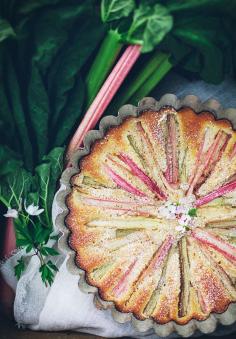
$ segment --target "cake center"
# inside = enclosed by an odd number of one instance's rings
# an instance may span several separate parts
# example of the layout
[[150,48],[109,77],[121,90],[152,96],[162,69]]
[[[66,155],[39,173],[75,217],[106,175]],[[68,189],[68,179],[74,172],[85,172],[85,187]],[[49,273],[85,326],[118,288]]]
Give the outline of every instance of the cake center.
[[184,196],[180,198],[176,201],[167,200],[158,210],[160,216],[166,219],[173,220],[174,220],[178,223],[175,227],[176,231],[181,235],[183,235],[188,231],[192,229],[197,226],[197,222],[196,224],[197,218],[197,210],[194,204],[196,199],[194,195],[189,195],[191,196]]

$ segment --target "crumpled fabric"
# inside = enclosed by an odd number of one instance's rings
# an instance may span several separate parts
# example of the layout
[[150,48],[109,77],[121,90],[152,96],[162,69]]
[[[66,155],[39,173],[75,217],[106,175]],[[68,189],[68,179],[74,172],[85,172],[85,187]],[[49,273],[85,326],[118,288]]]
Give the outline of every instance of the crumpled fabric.
[[[109,310],[99,310],[94,306],[92,294],[86,294],[80,291],[78,285],[79,276],[70,274],[66,267],[67,257],[64,253],[50,259],[58,266],[59,270],[51,287],[45,287],[38,272],[39,266],[39,262],[36,256],[31,257],[28,253],[28,267],[18,282],[14,274],[14,267],[21,256],[26,254],[24,250],[20,250],[9,258],[2,264],[0,269],[7,283],[15,290],[16,294],[14,304],[14,314],[16,322],[21,326],[34,330],[45,330],[50,331],[71,330],[94,334],[110,338],[127,336],[137,338],[145,337],[149,339],[160,338],[151,331],[141,334],[135,331],[130,323],[120,324],[113,320],[112,316]],[[153,93],[153,96],[159,99],[162,94],[169,93],[174,93],[178,96],[184,96],[190,94],[198,95],[202,101],[212,98],[219,100],[223,107],[236,107],[236,83],[229,79],[218,85],[213,85],[207,84],[202,81],[190,81],[172,72],[162,82]],[[218,325],[216,331],[210,335],[214,336],[225,335],[236,332],[236,323],[229,326]],[[58,207],[54,202],[52,216],[55,223],[55,216],[58,212]],[[173,333],[167,338],[178,338],[179,334]],[[203,334],[199,332],[195,332],[194,338]]]

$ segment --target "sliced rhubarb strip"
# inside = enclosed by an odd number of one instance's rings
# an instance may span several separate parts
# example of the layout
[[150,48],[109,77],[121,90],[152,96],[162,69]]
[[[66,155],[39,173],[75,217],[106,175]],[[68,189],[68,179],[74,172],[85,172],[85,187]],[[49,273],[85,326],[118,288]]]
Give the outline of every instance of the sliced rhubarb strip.
[[82,145],[83,139],[85,135],[90,129],[94,127],[102,115],[114,96],[129,72],[130,71],[140,55],[141,49],[141,45],[132,45],[128,46],[115,66],[107,79],[101,88],[85,115],[83,119],[70,142],[67,152],[67,158],[68,160],[72,153]]
[[187,314],[188,310],[189,303],[190,287],[190,282],[189,263],[188,252],[186,238],[182,238],[179,242],[178,245],[179,249],[180,267],[180,283],[181,289],[179,297],[179,305],[178,309],[179,311],[178,313],[179,317],[183,317]]
[[127,283],[129,275],[131,274],[133,269],[134,269],[135,265],[138,260],[139,259],[135,259],[129,266],[127,270],[125,271],[118,284],[114,287],[113,292],[114,296],[118,298],[125,290],[127,287]]
[[190,186],[187,195],[191,195],[196,185],[202,184],[213,170],[216,164],[220,159],[224,151],[231,136],[220,130],[217,134],[213,142],[209,148],[206,152],[204,152],[205,146],[205,139],[202,146],[200,146],[201,150],[198,156],[199,158],[196,162],[196,166],[195,175],[191,177],[189,182]]
[[155,205],[147,204],[147,202],[137,203],[130,201],[124,202],[126,201],[111,200],[98,198],[96,197],[89,197],[82,195],[81,194],[82,202],[84,203],[91,206],[95,206],[99,208],[111,210],[112,211],[113,210],[120,214],[124,214],[126,212],[135,215],[152,216],[158,216],[157,205]]
[[[142,181],[139,175],[133,173],[133,172],[123,161],[119,161],[119,156],[108,154],[107,157],[108,162],[105,164],[107,165],[116,173],[118,172],[121,177],[124,177],[127,182],[131,182],[133,186],[139,190],[140,191],[145,191],[145,196],[149,198],[149,199],[153,199],[157,198],[160,199],[157,195],[157,194],[152,191],[143,180]],[[149,190],[144,190],[146,189],[147,186]],[[137,188],[139,187],[143,187],[141,189]],[[144,183],[144,187],[143,186]]]
[[215,199],[221,196],[236,190],[236,179],[235,181],[228,183],[215,190],[204,196],[200,198],[195,202],[195,206],[198,207],[202,205],[206,204]]
[[191,190],[189,187],[190,194],[192,194],[193,188],[193,184],[192,184],[195,177],[200,164],[201,164],[202,158],[205,151],[207,140],[209,132],[209,128],[208,127],[205,131],[204,136],[200,144],[200,146],[197,153],[196,159],[195,166],[192,172],[192,173],[189,178],[188,182],[191,188]]
[[236,291],[233,282],[229,276],[226,272],[218,263],[213,257],[210,251],[202,244],[200,247],[200,248],[202,252],[205,257],[206,261],[209,261],[210,266],[211,264],[211,269],[214,270],[214,271],[221,281],[223,285],[227,291],[235,301],[236,299]]
[[136,228],[157,229],[155,228],[164,229],[166,225],[167,230],[169,226],[169,225],[166,221],[165,225],[164,221],[156,219],[146,218],[142,218],[139,217],[135,218],[126,218],[125,220],[120,218],[121,219],[114,219],[116,218],[104,220],[102,219],[96,219],[88,223],[87,226],[94,227],[117,228],[117,229]]
[[[174,242],[174,238],[171,236],[167,236],[167,237],[159,248],[153,259],[151,261],[150,265],[148,266],[149,272],[153,270],[154,270],[158,269],[161,264],[162,264]],[[129,276],[132,272],[133,271],[138,260],[139,259],[135,259],[130,265],[124,274],[118,285],[114,288],[113,293],[114,293],[116,297],[118,297],[126,290],[128,286]]]
[[155,193],[160,200],[166,200],[166,195],[157,185],[153,180],[144,173],[131,158],[127,155],[123,153],[121,153],[117,156],[130,168],[132,174],[138,177],[151,191]]
[[205,231],[201,229],[196,229],[191,232],[193,237],[199,241],[204,244],[206,244],[222,254],[226,257],[236,262],[236,247],[233,246],[228,243],[222,239],[216,236],[208,231]]
[[[128,248],[123,248],[123,256],[125,253],[127,258],[129,262],[129,266],[123,265],[123,272],[116,282],[113,288],[112,293],[115,298],[125,297],[127,301],[131,295],[136,283],[139,276],[153,256],[155,250],[155,246],[150,240],[145,242],[140,241],[134,245],[130,244]],[[121,254],[121,249],[117,254],[118,258]]]
[[127,139],[128,139],[130,145],[138,157],[143,167],[144,169],[146,165],[143,157],[140,150],[139,149],[137,145],[133,136],[131,135],[127,135]]
[[236,219],[234,220],[223,220],[215,221],[207,223],[206,227],[207,226],[209,228],[227,228],[225,229],[236,227]]
[[224,238],[225,239],[230,242],[234,239],[236,238],[236,229],[235,227],[233,228],[212,228],[211,231],[213,233]]
[[106,172],[115,183],[120,187],[126,191],[135,195],[140,196],[146,196],[146,194],[135,187],[129,183],[118,174],[111,168],[107,165],[105,166],[104,167]]
[[[216,143],[215,147],[212,153],[209,167],[210,167],[211,170],[211,167],[215,165],[215,164],[221,157],[223,153],[224,152],[229,140],[230,140],[231,136],[223,131],[221,131],[217,134],[219,134],[219,139]],[[207,168],[206,171],[209,171],[209,168]]]
[[143,311],[144,315],[148,317],[152,315],[155,310],[159,298],[161,293],[161,289],[166,282],[167,261],[166,259],[166,263],[162,268],[159,280],[157,283],[156,287],[150,296],[150,298]]
[[145,131],[141,122],[142,121],[140,121],[136,123],[137,130],[139,134],[141,141],[141,142],[145,149],[142,153],[143,158],[148,168],[150,173],[153,173],[155,180],[160,179],[166,189],[171,191],[172,189],[162,172],[157,158],[156,153],[150,140],[148,135]]
[[233,159],[236,155],[236,143],[234,143],[230,156],[230,160],[234,160]]
[[174,242],[174,237],[170,235],[168,235],[157,251],[152,261],[148,267],[146,273],[156,269],[159,267],[166,257],[170,250]]
[[[126,307],[127,305],[126,311],[131,312],[139,310],[141,312],[152,312],[155,306],[156,302],[156,298],[158,295],[158,290],[157,293],[153,292],[160,287],[161,289],[163,279],[165,275],[166,267],[164,264],[166,261],[174,241],[173,237],[170,235],[168,235],[155,252],[154,257],[153,255],[140,276],[136,285],[133,293],[130,298],[127,302]],[[152,303],[145,309],[149,302],[149,300]]]
[[187,180],[187,161],[188,147],[186,147],[180,168],[180,172],[179,174],[181,178],[181,182],[187,182],[188,178]]
[[140,205],[142,206],[143,204],[152,205],[160,204],[162,202],[157,202],[156,200],[149,197],[137,196],[130,195],[129,193],[120,188],[116,187],[117,188],[105,187],[93,187],[81,184],[75,184],[74,187],[77,192],[83,196],[93,199],[104,201],[135,205]]
[[177,124],[175,116],[172,114],[168,114],[167,119],[167,132],[166,153],[167,168],[166,175],[167,180],[171,183],[175,184],[178,182],[179,176],[178,154],[178,137]]
[[139,247],[141,243],[143,244],[147,242],[151,243],[150,242],[149,235],[148,237],[147,232],[138,230],[138,231],[129,234],[125,237],[117,238],[113,239],[109,239],[109,241],[107,241],[105,245],[106,249],[113,251],[125,246],[129,246],[129,250],[131,243],[133,246],[136,242]]

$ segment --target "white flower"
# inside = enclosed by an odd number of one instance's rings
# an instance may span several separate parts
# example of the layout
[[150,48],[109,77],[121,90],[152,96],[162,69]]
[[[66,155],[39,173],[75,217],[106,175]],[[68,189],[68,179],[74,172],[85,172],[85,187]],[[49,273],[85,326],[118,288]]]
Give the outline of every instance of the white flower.
[[167,207],[163,206],[159,207],[158,211],[160,215],[160,216],[168,218],[169,216],[169,212]]
[[15,209],[8,208],[7,213],[4,214],[5,217],[18,218],[18,211]]
[[36,216],[40,214],[45,210],[43,209],[39,209],[39,206],[35,205],[33,203],[27,207],[25,205],[25,208],[26,212],[30,215]]
[[188,226],[192,219],[189,215],[187,215],[183,214],[178,221],[179,224],[183,226]]
[[177,206],[172,203],[168,202],[166,202],[164,206],[161,206],[158,210],[160,215],[165,218],[170,219],[175,219],[176,216],[175,215]]
[[183,226],[179,225],[175,227],[176,230],[180,232],[185,232],[185,228]]
[[179,214],[186,214],[188,212],[189,208],[189,206],[183,205],[179,205],[178,207],[177,205],[176,213]]
[[189,187],[189,184],[186,182],[182,183],[181,183],[180,187],[183,191],[187,191]]
[[168,206],[168,210],[170,213],[171,214],[175,214],[177,211],[177,206],[172,204],[173,205]]
[[185,205],[192,206],[196,199],[194,195],[191,195],[187,197],[182,197],[179,201],[179,203]]

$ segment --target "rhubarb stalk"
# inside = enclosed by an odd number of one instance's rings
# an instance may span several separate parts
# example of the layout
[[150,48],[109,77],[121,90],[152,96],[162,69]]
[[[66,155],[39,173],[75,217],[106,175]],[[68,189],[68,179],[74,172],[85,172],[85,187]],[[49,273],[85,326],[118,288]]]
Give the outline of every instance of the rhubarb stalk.
[[141,45],[131,45],[133,46],[128,46],[117,63],[113,69],[111,73],[101,88],[85,115],[82,121],[74,135],[69,145],[67,152],[67,158],[69,159],[73,152],[81,146],[83,141],[85,133],[95,126],[97,122],[100,118],[109,104],[119,88],[140,55],[141,51]]
[[169,55],[160,51],[156,51],[149,59],[148,61],[141,59],[140,60],[138,65],[140,69],[137,75],[133,75],[133,71],[130,75],[128,81],[124,84],[119,92],[119,96],[115,97],[112,102],[108,109],[108,114],[112,114],[117,111],[123,105],[129,102],[135,104],[137,104],[139,100],[149,94],[152,89],[156,86],[169,70],[171,69],[172,65],[169,61]]
[[[166,54],[162,61],[159,65],[157,65],[155,69],[146,80],[142,83],[140,85],[138,89],[128,100],[132,103],[137,104],[140,99],[148,95],[160,82],[171,69],[173,65],[169,60],[169,55]],[[143,73],[148,69],[149,65],[146,66],[148,67],[143,69]]]
[[118,55],[120,52],[123,45],[120,40],[120,34],[114,30],[110,30],[107,34],[99,49],[99,50],[93,63],[86,78],[87,92],[87,97],[88,107],[92,103],[102,85],[106,78],[106,77],[114,64],[116,60]]

